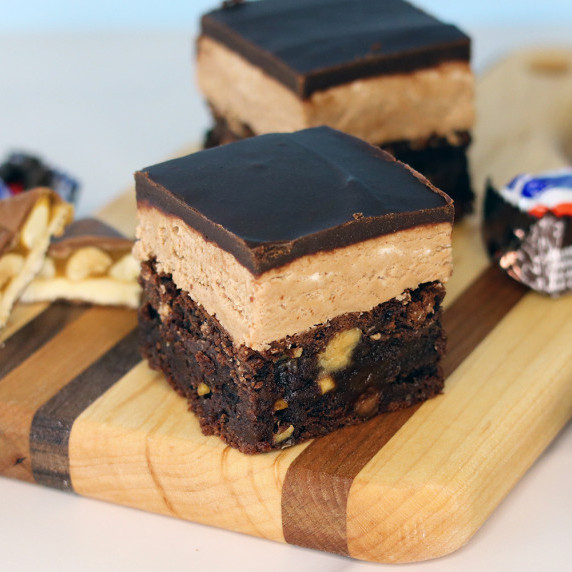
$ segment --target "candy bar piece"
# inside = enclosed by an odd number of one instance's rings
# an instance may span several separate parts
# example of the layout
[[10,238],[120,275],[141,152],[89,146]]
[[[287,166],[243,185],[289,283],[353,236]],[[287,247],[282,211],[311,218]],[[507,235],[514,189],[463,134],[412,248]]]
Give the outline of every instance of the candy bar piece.
[[136,174],[139,225],[134,253],[142,263],[143,302],[139,314],[142,350],[152,367],[162,371],[176,390],[188,398],[205,434],[219,434],[227,443],[249,454],[281,448],[369,418],[379,413],[409,406],[441,392],[444,382],[439,363],[445,345],[441,322],[441,302],[451,269],[452,200],[386,152],[355,138],[323,126],[291,134],[264,135],[149,167]]
[[508,185],[498,190],[489,182],[486,196],[483,229],[484,239],[490,256],[508,275],[536,291],[553,296],[558,296],[572,291],[572,168],[568,167],[535,175],[526,174],[517,176]]
[[41,269],[52,237],[60,235],[73,217],[73,207],[64,201],[52,190],[45,188],[39,188],[0,201],[0,329],[6,325],[13,306],[27,286]]
[[133,243],[111,227],[96,219],[78,220],[70,225],[63,236],[51,244],[40,273],[22,295],[22,302],[31,302],[64,300],[104,305],[117,305],[138,308],[141,289],[137,281],[140,269],[139,264],[131,253]]
[[402,0],[263,0],[256,2],[243,2],[210,12],[203,17],[197,52],[198,83],[213,113],[215,124],[206,145],[213,146],[255,135],[276,132],[290,132],[314,126],[327,125],[380,146],[425,175],[454,199],[458,216],[471,210],[473,196],[469,179],[466,154],[474,121],[474,78],[470,68],[470,38],[456,27],[442,22]]

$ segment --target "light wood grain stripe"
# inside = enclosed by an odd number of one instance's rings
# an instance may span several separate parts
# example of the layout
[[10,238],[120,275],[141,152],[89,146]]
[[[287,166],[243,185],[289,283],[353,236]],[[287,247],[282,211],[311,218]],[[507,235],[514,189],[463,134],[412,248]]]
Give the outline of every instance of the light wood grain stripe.
[[39,349],[60,333],[67,325],[79,317],[86,311],[84,307],[65,304],[53,304],[9,337],[0,348],[0,384],[2,379]]
[[[402,411],[382,415],[364,424],[347,428],[312,442],[294,461],[287,472],[282,495],[282,514],[284,537],[288,543],[350,556],[347,539],[347,506],[349,490],[354,479],[365,466],[391,439],[419,409],[419,405]],[[447,355],[442,365],[447,378],[456,369],[500,322],[525,294],[526,290],[500,273],[496,267],[489,267],[481,275],[444,313],[443,323],[449,338]]]
[[73,491],[73,486],[70,476],[70,465],[68,452],[69,438],[74,420],[137,364],[141,359],[138,347],[138,335],[135,329],[67,385],[37,411],[32,422],[30,433],[30,448],[33,476],[37,483],[59,489]]
[[135,311],[110,308],[94,308],[88,310],[75,320],[67,325],[59,334],[46,343],[25,361],[13,369],[0,381],[0,474],[24,480],[33,481],[30,456],[29,437],[32,420],[37,410],[84,370],[105,353],[134,328],[136,323]]
[[217,436],[203,436],[197,417],[188,412],[188,402],[175,392],[160,373],[150,370],[146,362],[141,362],[75,420],[70,437],[69,452],[71,474],[74,490],[78,494],[210,525],[284,542],[281,518],[281,500],[282,486],[288,466],[307,444],[261,455],[245,455],[229,447]]

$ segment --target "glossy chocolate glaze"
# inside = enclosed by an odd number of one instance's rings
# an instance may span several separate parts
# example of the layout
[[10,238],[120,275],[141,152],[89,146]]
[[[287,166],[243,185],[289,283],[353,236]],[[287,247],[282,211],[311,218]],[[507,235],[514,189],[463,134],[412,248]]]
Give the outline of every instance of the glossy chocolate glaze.
[[285,264],[301,256],[345,246],[385,234],[423,224],[453,222],[453,203],[448,196],[434,187],[423,177],[385,152],[358,139],[326,127],[320,127],[289,134],[269,134],[208,150],[146,168],[135,174],[138,205],[148,204],[180,219],[228,252],[255,275]]
[[[455,133],[458,143],[453,146],[447,138],[434,136],[428,139],[409,141],[405,140],[386,143],[378,146],[390,153],[396,158],[421,173],[434,185],[445,192],[454,200],[455,214],[455,222],[459,222],[467,215],[473,212],[474,195],[469,175],[468,156],[467,150],[471,142],[471,134],[467,131]],[[206,149],[238,141],[255,135],[247,124],[242,124],[243,132],[248,134],[239,135],[232,132],[226,119],[214,113],[215,123],[213,127],[207,133],[202,147]]]
[[202,17],[202,34],[213,38],[232,49],[304,98],[316,91],[362,78],[385,74],[404,73],[453,60],[470,61],[470,38],[456,27],[442,22],[402,0],[263,0],[256,2],[247,2],[210,12]]

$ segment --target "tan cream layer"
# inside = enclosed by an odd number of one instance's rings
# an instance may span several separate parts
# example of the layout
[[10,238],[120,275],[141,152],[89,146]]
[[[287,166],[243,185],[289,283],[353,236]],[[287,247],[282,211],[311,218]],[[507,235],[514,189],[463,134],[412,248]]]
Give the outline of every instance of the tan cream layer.
[[456,139],[455,132],[470,130],[474,122],[474,77],[467,62],[447,62],[438,66],[405,74],[386,75],[364,79],[316,92],[307,100],[300,99],[294,93],[234,52],[209,37],[200,37],[198,47],[197,71],[199,85],[206,98],[227,121],[234,132],[241,136],[246,123],[257,135],[275,132],[290,132],[316,126],[327,125],[376,144],[405,140],[425,139],[434,135],[449,138],[454,145]]
[[300,258],[280,268],[271,270],[259,276],[254,276],[231,255],[176,218],[146,205],[138,208],[139,223],[134,254],[141,261],[156,259],[158,271],[172,275],[175,284],[216,317],[238,345],[243,344],[257,350],[265,349],[270,342],[301,332],[341,314],[370,310],[377,305],[398,296],[406,289],[415,288],[421,283],[439,280],[445,283],[451,274],[451,225],[447,223],[420,226],[331,251],[318,253]]

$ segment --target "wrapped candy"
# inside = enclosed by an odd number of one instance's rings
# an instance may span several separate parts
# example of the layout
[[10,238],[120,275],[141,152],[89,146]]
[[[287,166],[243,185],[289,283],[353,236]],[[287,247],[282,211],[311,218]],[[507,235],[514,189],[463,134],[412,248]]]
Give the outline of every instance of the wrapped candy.
[[484,239],[490,256],[508,275],[536,291],[556,297],[572,290],[572,168],[568,167],[535,175],[524,174],[516,177],[499,191],[489,181],[485,201],[483,231]]

